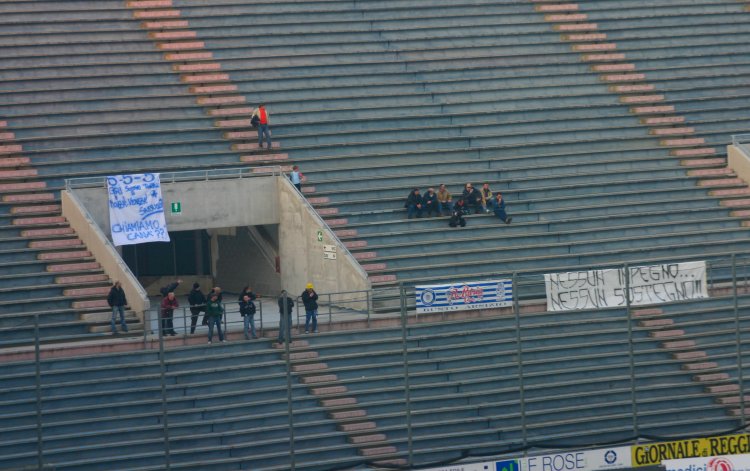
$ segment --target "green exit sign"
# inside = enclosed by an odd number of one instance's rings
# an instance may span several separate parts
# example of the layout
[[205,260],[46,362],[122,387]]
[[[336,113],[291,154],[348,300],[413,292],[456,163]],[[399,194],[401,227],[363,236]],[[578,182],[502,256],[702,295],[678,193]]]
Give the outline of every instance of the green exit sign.
[[180,214],[182,211],[181,206],[181,202],[171,202],[171,213],[174,214]]

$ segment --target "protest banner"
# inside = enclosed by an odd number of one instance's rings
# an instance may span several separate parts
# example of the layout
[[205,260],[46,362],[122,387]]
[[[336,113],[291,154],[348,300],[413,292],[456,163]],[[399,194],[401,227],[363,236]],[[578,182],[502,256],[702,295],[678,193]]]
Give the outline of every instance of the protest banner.
[[627,305],[625,294],[627,285],[629,289],[630,305],[645,305],[708,297],[707,289],[705,261],[699,261],[647,266],[628,267],[628,284],[624,268],[545,274],[545,283],[547,299],[547,310],[552,311],[579,310],[613,307],[623,307]]
[[107,176],[107,181],[109,204],[110,229],[114,246],[129,245],[150,242],[169,242],[170,238],[166,226],[159,174],[147,173],[112,176]]

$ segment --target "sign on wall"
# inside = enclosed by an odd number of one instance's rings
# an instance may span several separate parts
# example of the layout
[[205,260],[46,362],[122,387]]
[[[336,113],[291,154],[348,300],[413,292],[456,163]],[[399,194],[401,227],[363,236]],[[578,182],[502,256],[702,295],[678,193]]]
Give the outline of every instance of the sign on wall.
[[[625,292],[626,288],[625,269],[612,269],[545,274],[545,282],[547,298],[547,310],[554,311],[576,310],[626,306]],[[628,267],[629,277],[630,305],[645,305],[708,297],[707,290],[705,261],[646,266]]]
[[684,460],[690,458],[743,454],[750,453],[750,434],[737,434],[720,436],[688,439],[666,442],[657,442],[632,446],[631,450],[632,456],[632,463],[634,467],[658,465],[667,460]]
[[598,471],[631,468],[630,447],[621,447],[574,451],[569,451],[552,454],[518,459],[521,463],[521,471]]
[[159,174],[148,173],[111,176],[107,177],[109,205],[110,227],[114,246],[128,245],[149,242],[169,242],[170,238],[166,226]]
[[631,468],[630,446],[574,451],[565,451],[553,454],[527,457],[501,461],[492,461],[464,464],[455,464],[438,468],[433,468],[426,471],[602,471]]
[[742,454],[731,456],[718,456],[671,460],[666,460],[661,463],[667,471],[750,471],[750,454]]
[[496,280],[436,285],[428,285],[416,286],[416,313],[424,313],[497,308],[511,306],[513,298],[512,287],[512,280],[511,279]]

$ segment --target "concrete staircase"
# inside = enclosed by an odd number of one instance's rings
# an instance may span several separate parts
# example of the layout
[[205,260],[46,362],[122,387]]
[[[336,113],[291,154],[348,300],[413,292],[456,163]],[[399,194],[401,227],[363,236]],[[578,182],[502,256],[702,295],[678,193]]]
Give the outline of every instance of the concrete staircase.
[[[343,385],[336,385],[337,376],[329,372],[327,363],[317,361],[318,354],[305,340],[296,340],[289,345],[295,352],[289,354],[292,370],[298,377],[301,383],[307,385],[310,393],[319,399],[320,405],[326,409],[330,417],[338,422],[338,429],[347,433],[349,437],[348,441],[359,449],[360,454],[375,466],[403,466],[407,464],[406,460],[392,457],[398,454],[398,449],[394,446],[390,445],[386,434],[378,432],[376,423],[368,419],[366,410],[358,406],[355,396],[346,396],[347,387]],[[273,346],[278,349],[286,348],[283,343],[277,343]],[[320,383],[326,383],[326,386],[315,386]],[[286,353],[281,356],[286,360]]]

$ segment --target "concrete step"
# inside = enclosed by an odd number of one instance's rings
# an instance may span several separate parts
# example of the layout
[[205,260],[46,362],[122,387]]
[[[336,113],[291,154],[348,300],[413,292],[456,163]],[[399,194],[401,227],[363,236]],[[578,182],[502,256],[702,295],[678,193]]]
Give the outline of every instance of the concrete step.
[[339,426],[336,427],[340,430],[351,434],[356,433],[364,433],[376,429],[376,425],[375,422],[369,421],[364,421],[362,422],[357,422],[337,425]]
[[356,398],[350,397],[346,397],[344,398],[328,399],[324,399],[320,401],[321,405],[326,408],[333,407],[341,407],[351,405],[356,405],[357,403]]
[[359,452],[362,456],[369,457],[374,457],[378,456],[394,454],[398,452],[397,448],[393,446],[386,446],[382,447],[367,448],[361,449],[360,448]]
[[303,373],[318,372],[329,369],[327,363],[308,363],[310,364],[306,364],[290,365],[293,372]]
[[327,387],[311,388],[310,390],[313,395],[318,396],[323,396],[327,395],[340,394],[348,392],[348,388],[345,386],[329,386]]
[[102,286],[100,287],[74,288],[64,290],[63,295],[71,297],[78,297],[107,296],[111,288],[110,286]]
[[337,420],[342,420],[356,418],[362,418],[367,416],[366,410],[361,409],[353,409],[353,410],[330,412],[328,414],[332,419]]
[[338,377],[333,374],[327,374],[329,375],[324,375],[308,376],[300,378],[300,382],[304,384],[310,384],[326,382],[330,382],[337,381]]

